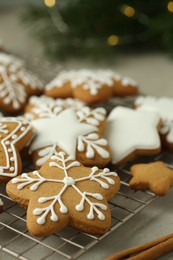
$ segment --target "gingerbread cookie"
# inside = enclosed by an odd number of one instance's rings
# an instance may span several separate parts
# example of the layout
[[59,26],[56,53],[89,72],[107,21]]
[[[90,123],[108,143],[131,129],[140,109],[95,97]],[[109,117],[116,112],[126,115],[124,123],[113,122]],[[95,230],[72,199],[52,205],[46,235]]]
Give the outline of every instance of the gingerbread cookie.
[[160,140],[158,132],[158,128],[160,125],[160,118],[158,114],[153,112],[139,111],[124,107],[119,106],[114,108],[110,114],[107,121],[105,132],[105,136],[109,144],[112,151],[112,163],[117,165],[122,164],[126,162],[134,157],[138,155],[152,155],[156,154],[160,152]]
[[4,204],[1,198],[0,199],[0,212],[1,214],[3,210],[3,206]]
[[56,79],[55,79],[46,86],[45,91],[45,95],[47,95],[53,97],[70,97],[72,96],[81,100],[89,104],[95,103],[107,100],[108,99],[112,96],[113,90],[113,82],[109,76],[105,73],[99,70],[95,70],[95,71],[84,69],[82,69],[77,71],[73,70],[69,71],[63,71],[58,75]]
[[3,117],[5,118],[0,118],[0,149],[1,153],[0,160],[0,181],[7,181],[11,178],[16,176],[21,173],[22,169],[21,157],[20,159],[19,151],[24,148],[26,144],[30,141],[33,135],[33,131],[31,126],[28,121],[17,118],[13,118]]
[[135,105],[137,109],[141,110],[152,111],[156,111],[160,116],[162,120],[162,124],[159,132],[161,137],[161,139],[163,146],[167,148],[169,150],[173,151],[173,113],[172,115],[173,107],[173,98],[163,97],[158,98],[149,96],[144,97],[142,96],[141,96],[135,100]]
[[108,204],[107,202],[116,194],[120,186],[120,182],[119,178],[115,172],[111,172],[106,168],[101,170],[96,167],[88,168],[83,166],[77,161],[73,160],[72,156],[68,156],[63,152],[56,152],[56,154],[46,161],[40,170],[31,172],[27,174],[25,173],[18,177],[10,181],[7,185],[7,193],[14,201],[27,208],[27,226],[30,233],[37,236],[45,236],[62,229],[68,225],[69,225],[82,231],[94,234],[100,234],[104,233],[110,228],[111,216]]
[[162,196],[166,194],[171,186],[173,186],[173,170],[169,168],[166,164],[160,161],[155,162],[146,164],[141,164],[133,165],[130,170],[131,170],[132,178],[129,183],[130,187],[136,190],[144,190],[148,189],[150,190],[157,195]]
[[110,150],[106,139],[104,139],[102,134],[105,123],[105,119],[106,113],[103,108],[97,108],[93,110],[88,107],[84,107],[77,111],[72,108],[65,109],[64,111],[56,113],[58,111],[53,109],[50,114],[40,113],[40,118],[38,118],[38,114],[34,114],[37,119],[31,120],[31,124],[36,131],[37,135],[32,142],[29,150],[31,154],[33,159],[33,163],[35,167],[39,167],[49,158],[55,153],[58,147],[65,151],[68,154],[73,156],[73,158],[79,160],[83,164],[87,166],[91,166],[96,165],[102,167],[106,165],[111,160]]
[[38,95],[42,93],[43,89],[42,83],[33,75],[29,73],[24,69],[22,61],[13,56],[4,53],[0,53],[0,105],[1,109],[5,111],[5,112],[14,113],[14,114],[19,112],[22,111],[30,95]]
[[45,91],[45,95],[56,98],[60,98],[75,97],[89,104],[91,104],[108,100],[111,96],[123,96],[134,95],[138,94],[138,88],[137,84],[134,80],[124,77],[122,77],[118,74],[110,70],[104,70],[100,69],[98,70],[80,69],[82,70],[69,70],[61,71],[57,77],[46,86]]

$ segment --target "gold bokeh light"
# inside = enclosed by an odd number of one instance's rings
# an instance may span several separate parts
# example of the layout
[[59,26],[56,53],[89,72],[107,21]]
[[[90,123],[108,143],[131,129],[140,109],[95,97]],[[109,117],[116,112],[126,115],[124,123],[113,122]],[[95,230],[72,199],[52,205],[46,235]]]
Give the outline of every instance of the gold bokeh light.
[[121,9],[121,11],[125,16],[129,17],[133,17],[135,14],[135,9],[132,7],[128,5],[123,5]]
[[119,44],[120,40],[120,38],[116,35],[110,35],[107,39],[108,44],[111,46],[115,46]]
[[50,8],[55,6],[56,2],[56,0],[44,0],[44,4],[48,7]]
[[167,7],[168,11],[173,13],[173,1],[169,1],[167,5]]

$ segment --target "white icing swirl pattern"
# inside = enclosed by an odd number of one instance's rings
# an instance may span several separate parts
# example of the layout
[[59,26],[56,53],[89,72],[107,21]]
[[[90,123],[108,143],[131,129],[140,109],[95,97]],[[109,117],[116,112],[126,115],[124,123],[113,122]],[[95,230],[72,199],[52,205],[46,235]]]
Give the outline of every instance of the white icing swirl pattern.
[[3,104],[7,105],[11,104],[14,110],[15,108],[16,110],[20,108],[20,104],[25,102],[27,98],[26,86],[28,86],[32,89],[42,89],[43,87],[42,83],[33,75],[27,72],[23,67],[23,62],[10,55],[4,54],[5,53],[0,53],[0,98],[3,99]]
[[113,71],[109,70],[98,69],[98,70],[81,69],[79,70],[64,70],[59,73],[57,77],[48,84],[46,86],[46,91],[48,91],[55,88],[63,88],[65,83],[70,82],[71,88],[75,88],[82,85],[83,89],[88,90],[90,94],[94,96],[98,94],[99,90],[105,85],[108,87],[113,87],[115,83],[115,81],[121,81],[121,82],[124,87],[130,85],[137,86],[137,83],[132,79],[125,77],[123,77],[119,74]]
[[[5,118],[0,119],[0,139],[1,145],[3,148],[5,155],[6,161],[5,165],[0,165],[0,176],[9,177],[15,177],[18,173],[18,162],[16,149],[14,145],[18,142],[31,130],[31,126],[28,121],[20,119],[20,118],[8,118],[3,117]],[[15,123],[16,127],[11,132],[9,129],[7,123]]]
[[[97,216],[98,219],[102,221],[106,219],[104,213],[107,209],[107,205],[103,201],[103,195],[100,193],[94,193],[89,191],[89,185],[87,191],[83,191],[77,183],[82,182],[89,181],[98,183],[100,187],[107,190],[110,185],[114,185],[115,183],[114,177],[118,175],[114,172],[110,172],[110,170],[106,168],[102,170],[100,170],[96,167],[91,168],[90,174],[83,176],[85,177],[74,178],[69,175],[69,170],[72,168],[77,168],[82,165],[78,162],[73,160],[72,156],[66,156],[64,152],[60,152],[51,157],[51,162],[49,163],[49,167],[57,167],[57,172],[56,177],[52,179],[43,176],[39,171],[35,171],[31,174],[22,173],[21,178],[14,178],[12,181],[13,184],[18,184],[17,189],[21,190],[28,187],[28,184],[31,191],[36,192],[40,187],[44,183],[52,183],[60,184],[62,187],[58,193],[54,195],[50,196],[38,197],[38,203],[42,205],[46,203],[45,207],[36,208],[32,211],[35,216],[39,216],[37,219],[37,224],[41,225],[45,224],[47,218],[50,216],[50,220],[54,222],[58,221],[59,217],[55,209],[55,205],[59,204],[59,209],[60,213],[65,214],[70,211],[63,201],[63,194],[68,191],[69,187],[74,189],[81,197],[81,201],[76,202],[75,211],[84,211],[87,203],[89,206],[89,211],[87,215],[87,219],[92,220]],[[64,175],[64,178],[59,179],[58,169],[63,171]],[[47,202],[50,202],[48,206]]]

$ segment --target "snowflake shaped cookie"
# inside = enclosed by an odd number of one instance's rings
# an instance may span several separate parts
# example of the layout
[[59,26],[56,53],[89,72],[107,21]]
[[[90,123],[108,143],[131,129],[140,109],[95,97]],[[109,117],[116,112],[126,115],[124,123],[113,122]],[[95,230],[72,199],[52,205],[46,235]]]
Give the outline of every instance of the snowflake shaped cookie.
[[20,150],[24,148],[29,141],[31,141],[33,134],[32,128],[28,121],[17,118],[13,118],[3,117],[5,118],[0,118],[0,145],[1,149],[0,168],[0,180],[3,181],[8,181],[10,177],[11,178],[16,176],[21,173],[22,169],[21,160],[19,153]]
[[34,95],[41,94],[43,87],[41,82],[33,75],[29,73],[25,70],[21,61],[13,56],[7,54],[1,53],[0,56],[0,106],[4,111],[13,113],[17,113],[21,111],[22,111],[29,96]]
[[137,155],[152,155],[156,154],[160,152],[160,140],[158,132],[158,128],[160,124],[160,118],[158,114],[154,112],[139,111],[124,107],[119,106],[114,108],[108,117],[108,121],[106,126],[105,135],[111,148],[112,152],[112,164],[121,164],[131,159]]
[[117,96],[137,95],[138,91],[137,83],[133,80],[125,77],[123,78],[118,74],[110,70],[106,70],[100,69],[96,70],[84,69],[78,70],[68,70],[70,71],[65,70],[60,72],[56,78],[46,85],[45,91],[45,95],[50,96],[55,98],[62,97],[70,97],[72,96],[81,100],[89,104],[108,100],[110,97],[119,95]]
[[96,167],[88,168],[83,166],[77,161],[63,152],[58,152],[45,163],[40,170],[31,172],[27,174],[25,173],[9,182],[7,186],[7,192],[11,198],[15,200],[18,203],[27,208],[27,226],[31,234],[38,236],[45,236],[61,229],[69,225],[85,232],[88,232],[94,234],[101,234],[107,231],[110,225],[111,217],[108,202],[117,192],[120,186],[120,182],[119,178],[115,172],[111,172],[106,168],[101,170]]
[[160,130],[159,130],[161,137],[162,142],[165,147],[172,151],[173,149],[173,112],[172,114],[173,108],[173,98],[163,97],[158,98],[150,96],[146,96],[146,97],[141,96],[135,100],[135,106],[136,106],[138,110],[151,111],[153,111],[158,112],[162,120],[162,124]]
[[[58,106],[55,108],[50,110],[48,105],[47,108],[47,113],[45,107],[44,111],[46,112],[36,111],[38,109],[34,107],[34,115],[37,119],[31,121],[32,126],[34,127],[37,132],[37,135],[31,144],[30,148],[30,152],[33,158],[33,162],[36,167],[39,167],[49,158],[56,152],[57,148],[64,150],[68,154],[73,156],[73,158],[79,160],[83,164],[89,166],[96,165],[102,167],[106,165],[110,160],[110,150],[107,141],[103,137],[102,133],[104,128],[106,112],[103,108],[90,109],[89,107],[84,107],[76,111],[75,109],[70,108],[63,110],[65,111],[58,110]],[[40,118],[37,117],[40,115]]]

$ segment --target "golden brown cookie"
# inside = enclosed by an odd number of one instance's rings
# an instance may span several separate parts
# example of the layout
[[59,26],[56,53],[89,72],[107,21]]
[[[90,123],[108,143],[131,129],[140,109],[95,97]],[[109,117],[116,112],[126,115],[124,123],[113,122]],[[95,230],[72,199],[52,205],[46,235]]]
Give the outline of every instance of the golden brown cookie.
[[47,161],[46,161],[40,170],[31,172],[27,174],[25,173],[9,182],[7,185],[7,193],[11,198],[22,206],[27,207],[27,226],[30,233],[37,236],[45,236],[62,229],[69,225],[82,231],[94,234],[101,234],[106,232],[110,228],[111,217],[108,202],[117,192],[120,186],[120,180],[115,172],[111,172],[106,168],[101,170],[96,167],[88,168],[83,166],[77,161],[73,160],[72,156],[68,156],[63,152],[58,152]]
[[0,53],[0,108],[6,112],[8,112],[14,114],[18,113],[22,111],[30,95],[38,95],[42,93],[43,89],[42,83],[33,75],[29,73],[24,69],[22,61],[13,56],[4,53]]
[[118,96],[122,97],[127,96],[131,96],[138,95],[139,93],[139,88],[137,82],[132,79],[127,77],[123,77],[119,76],[119,77],[115,75],[114,78],[115,83],[114,86],[114,96]]
[[160,118],[158,114],[154,112],[139,111],[124,107],[118,106],[112,110],[108,117],[105,132],[105,136],[109,144],[112,151],[112,163],[118,165],[122,164],[130,160],[136,156],[140,155],[144,155],[148,156],[153,155],[159,153],[161,148],[159,135],[158,130],[160,123]]
[[160,161],[155,162],[146,164],[141,164],[133,165],[130,170],[133,177],[132,178],[129,183],[130,187],[136,190],[144,190],[148,189],[150,190],[157,195],[162,196],[166,194],[171,186],[173,186],[173,170],[169,168],[166,164]]
[[31,126],[29,122],[25,120],[23,120],[19,118],[13,118],[3,117],[5,118],[0,118],[0,181],[7,181],[11,178],[21,174],[22,170],[22,164],[20,156],[19,151],[23,149],[25,146],[31,139],[33,135],[33,131]]
[[31,123],[37,134],[32,142],[29,150],[33,159],[33,163],[35,167],[39,167],[49,158],[56,152],[58,148],[62,149],[68,154],[73,156],[73,158],[78,160],[86,166],[90,166],[97,165],[98,167],[102,167],[109,163],[111,159],[111,154],[110,149],[106,140],[103,135],[103,130],[105,126],[106,117],[106,113],[105,109],[101,108],[92,109],[88,107],[83,107],[79,109],[70,108],[63,110],[56,106],[49,110],[44,105],[44,109],[42,111],[36,107],[32,110],[30,110],[31,114],[33,113],[33,118],[31,119]]

